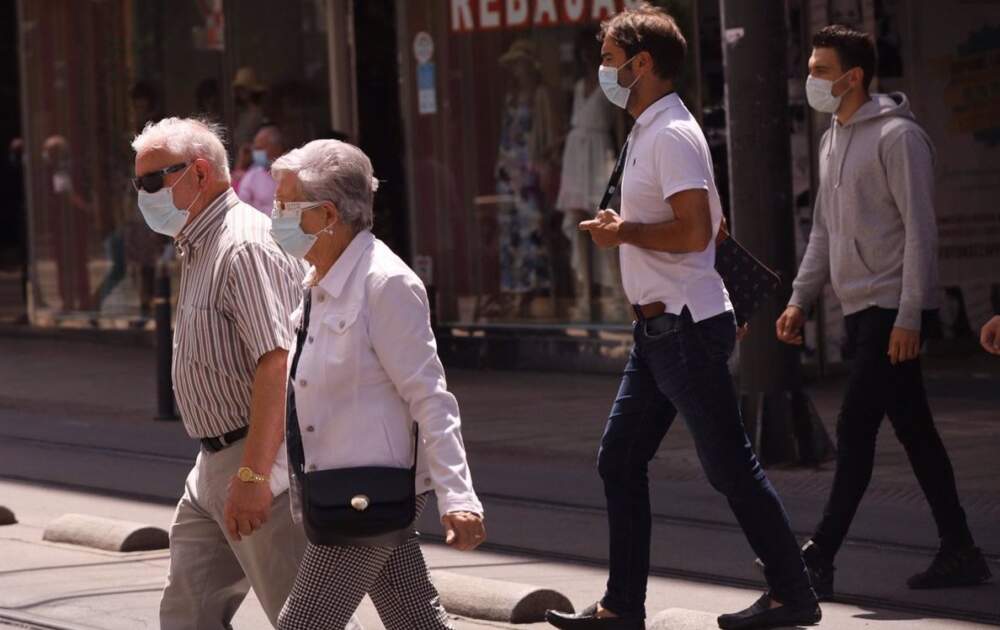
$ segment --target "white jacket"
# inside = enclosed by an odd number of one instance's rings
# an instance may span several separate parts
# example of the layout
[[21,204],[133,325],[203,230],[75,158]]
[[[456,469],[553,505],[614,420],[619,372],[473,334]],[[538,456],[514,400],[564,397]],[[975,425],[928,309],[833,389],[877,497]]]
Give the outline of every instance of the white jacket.
[[[416,492],[436,491],[440,515],[461,510],[483,515],[483,508],[474,491],[461,432],[458,402],[448,389],[430,323],[428,301],[423,283],[407,265],[369,231],[360,232],[312,292],[308,336],[299,360],[294,386],[306,471],[366,466],[410,467],[413,455],[413,421],[419,424],[420,436]],[[296,328],[302,316],[302,305],[291,316]]]

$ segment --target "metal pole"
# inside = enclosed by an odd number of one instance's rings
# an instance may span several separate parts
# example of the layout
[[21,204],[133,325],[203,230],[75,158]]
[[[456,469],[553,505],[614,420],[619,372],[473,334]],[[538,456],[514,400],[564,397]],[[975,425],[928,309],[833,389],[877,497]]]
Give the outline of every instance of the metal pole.
[[740,385],[747,417],[760,459],[767,464],[786,463],[816,463],[832,453],[831,443],[802,390],[799,351],[776,340],[773,324],[785,306],[795,273],[794,228],[791,168],[790,129],[787,81],[787,53],[788,39],[784,0],[720,0],[727,119],[731,209],[733,232],[745,246],[782,275],[785,290],[761,308],[750,323],[751,333],[742,343],[740,355]]
[[172,364],[171,297],[171,286],[170,277],[166,264],[159,263],[157,269],[153,306],[155,324],[157,387],[157,411],[156,420],[175,421],[179,419],[175,409],[171,369]]

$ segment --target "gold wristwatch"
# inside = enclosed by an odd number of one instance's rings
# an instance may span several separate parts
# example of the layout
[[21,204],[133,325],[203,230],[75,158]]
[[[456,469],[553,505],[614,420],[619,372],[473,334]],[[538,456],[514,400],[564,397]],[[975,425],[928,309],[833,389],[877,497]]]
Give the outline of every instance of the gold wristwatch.
[[269,481],[269,476],[259,474],[255,472],[250,468],[245,466],[239,468],[237,472],[237,477],[241,482],[256,483],[265,483]]

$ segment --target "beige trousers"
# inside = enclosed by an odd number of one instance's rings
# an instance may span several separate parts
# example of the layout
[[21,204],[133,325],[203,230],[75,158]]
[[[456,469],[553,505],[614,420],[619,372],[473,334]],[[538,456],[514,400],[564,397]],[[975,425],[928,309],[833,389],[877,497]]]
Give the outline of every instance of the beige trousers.
[[[245,440],[216,453],[201,451],[188,477],[170,529],[170,566],[160,608],[160,630],[230,630],[232,619],[251,587],[272,624],[276,625],[279,614],[293,586],[306,543],[303,528],[292,521],[287,484],[283,479],[272,478],[272,488],[280,493],[274,498],[270,516],[264,526],[239,542],[230,540],[225,532],[223,515],[228,486],[240,463]],[[287,475],[282,453],[272,475]],[[360,624],[347,627],[360,629]]]

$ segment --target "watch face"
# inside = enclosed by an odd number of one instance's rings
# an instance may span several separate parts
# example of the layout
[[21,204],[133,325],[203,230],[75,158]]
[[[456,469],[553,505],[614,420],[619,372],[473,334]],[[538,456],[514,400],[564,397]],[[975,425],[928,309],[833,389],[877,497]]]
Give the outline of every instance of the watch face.
[[253,473],[247,468],[242,468],[238,471],[238,475],[240,480],[246,482],[252,480]]

